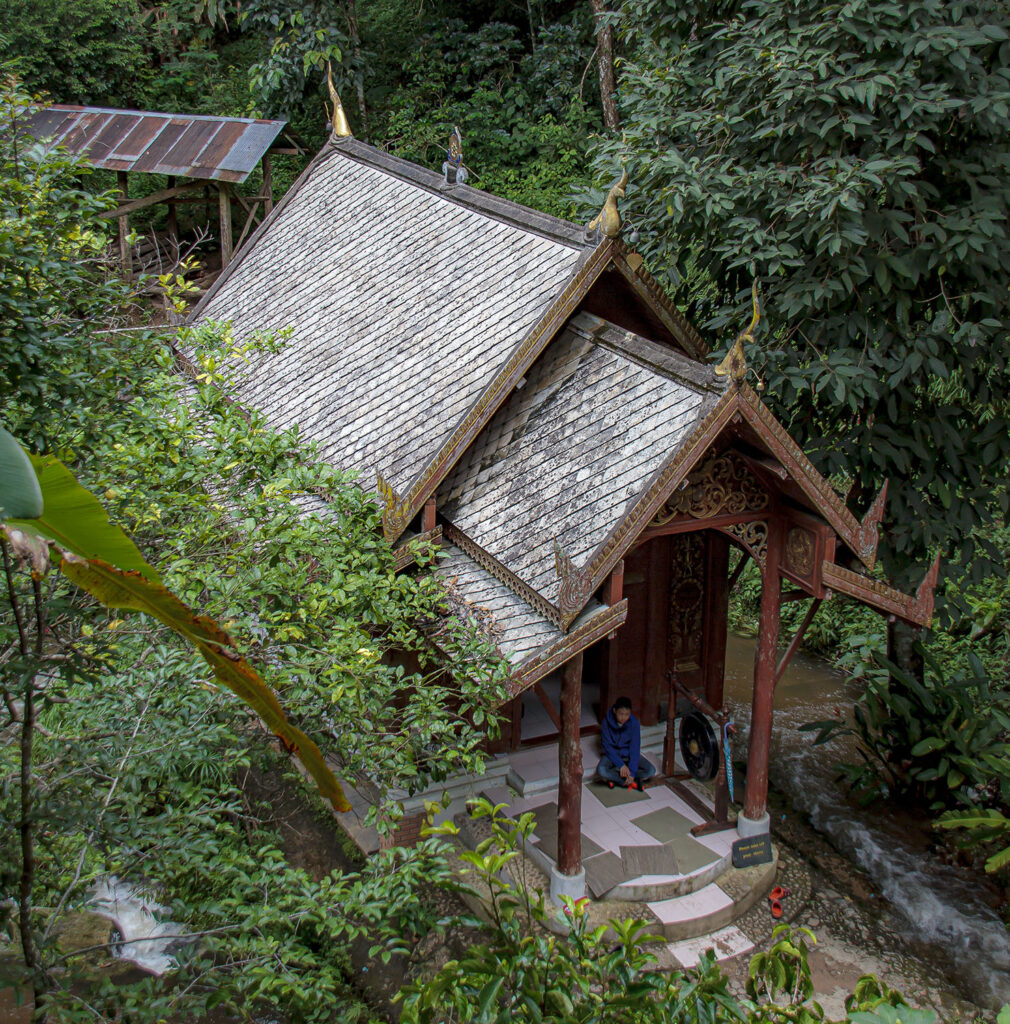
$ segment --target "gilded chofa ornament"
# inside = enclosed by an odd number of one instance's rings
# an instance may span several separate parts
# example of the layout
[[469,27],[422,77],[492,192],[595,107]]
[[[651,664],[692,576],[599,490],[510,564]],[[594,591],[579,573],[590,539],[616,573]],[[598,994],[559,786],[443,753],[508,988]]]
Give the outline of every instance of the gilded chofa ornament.
[[620,177],[613,182],[601,211],[587,226],[587,235],[599,231],[604,237],[615,239],[621,235],[622,222],[617,200],[624,197],[628,178],[627,170],[625,166]]
[[768,494],[759,486],[743,459],[731,451],[724,454],[715,454],[706,459],[699,469],[689,475],[683,487],[668,498],[663,508],[653,519],[653,525],[664,525],[680,515],[687,515],[696,519],[706,519],[719,515],[738,514],[746,512],[762,512],[769,504]]
[[331,125],[331,141],[341,138],[353,137],[350,126],[333,80],[331,64],[327,61],[327,83],[332,105],[332,111],[327,109]]
[[745,353],[744,342],[754,343],[754,331],[760,319],[760,311],[757,280],[752,283],[752,318],[747,329],[738,336],[726,356],[714,369],[714,373],[718,376],[728,376],[732,382],[737,383],[744,380],[748,370]]

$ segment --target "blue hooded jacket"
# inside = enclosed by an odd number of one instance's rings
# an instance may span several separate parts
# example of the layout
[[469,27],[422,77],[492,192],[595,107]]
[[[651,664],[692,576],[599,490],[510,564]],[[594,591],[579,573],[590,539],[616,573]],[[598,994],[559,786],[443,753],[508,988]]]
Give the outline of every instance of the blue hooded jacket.
[[602,724],[602,752],[618,770],[626,763],[633,776],[638,771],[640,757],[640,724],[638,719],[632,714],[622,726],[617,721],[612,707],[607,713]]

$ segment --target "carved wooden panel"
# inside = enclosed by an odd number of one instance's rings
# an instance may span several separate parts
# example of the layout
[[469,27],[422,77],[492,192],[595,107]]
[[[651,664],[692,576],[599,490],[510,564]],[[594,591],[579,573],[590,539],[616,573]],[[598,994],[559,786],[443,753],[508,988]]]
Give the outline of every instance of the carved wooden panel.
[[673,663],[688,659],[696,662],[700,660],[704,622],[706,571],[706,544],[704,533],[680,534],[671,538],[670,586],[668,640],[670,658]]
[[785,539],[781,567],[782,575],[813,596],[823,599],[825,592],[822,577],[822,567],[824,560],[833,560],[836,544],[836,535],[829,525],[817,518],[794,509],[786,509]]

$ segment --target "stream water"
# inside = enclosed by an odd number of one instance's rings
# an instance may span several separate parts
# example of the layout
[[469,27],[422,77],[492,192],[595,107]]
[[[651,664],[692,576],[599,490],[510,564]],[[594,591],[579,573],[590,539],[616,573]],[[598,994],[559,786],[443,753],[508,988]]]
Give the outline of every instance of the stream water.
[[[837,707],[847,714],[859,689],[820,660],[799,653],[777,686],[770,772],[771,781],[832,845],[866,873],[885,902],[883,926],[908,937],[914,952],[943,972],[964,995],[978,1004],[997,1007],[1010,1001],[1010,933],[985,899],[985,893],[976,880],[928,856],[928,822],[895,809],[859,808],[834,780],[836,764],[847,756],[845,739],[814,748],[811,734],[797,731],[800,724],[832,717]],[[734,760],[744,760],[749,722],[755,641],[730,635],[727,652],[726,700],[740,731],[734,743]]]

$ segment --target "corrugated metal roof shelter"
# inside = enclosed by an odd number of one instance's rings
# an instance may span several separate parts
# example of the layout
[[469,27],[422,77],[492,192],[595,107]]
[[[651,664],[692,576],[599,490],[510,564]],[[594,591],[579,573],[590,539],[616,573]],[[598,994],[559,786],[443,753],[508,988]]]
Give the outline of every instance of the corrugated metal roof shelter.
[[[28,120],[28,129],[32,135],[85,157],[96,167],[123,172],[141,172],[243,183],[286,128],[287,121],[124,110],[59,104],[35,111]],[[289,147],[297,148],[296,140],[289,139]]]
[[[731,546],[759,565],[764,583],[754,702],[758,737],[749,751],[746,815],[757,821],[764,813],[773,687],[820,602],[837,591],[914,623],[927,623],[932,611],[932,583],[910,597],[854,569],[874,567],[882,497],[857,520],[747,382],[744,342],[753,342],[754,321],[718,368],[704,361],[706,345],[620,240],[619,199],[628,176],[615,182],[595,233],[467,187],[451,149],[440,176],[347,137],[345,122],[193,313],[193,320],[230,320],[239,339],[264,330],[292,329],[282,346],[234,370],[238,397],[276,428],[298,427],[336,468],[356,471],[383,499],[383,533],[394,543],[408,532],[445,540],[440,571],[461,608],[489,629],[512,670],[505,745],[519,746],[526,689],[538,695],[562,739],[560,803],[570,829],[560,845],[564,872],[577,872],[581,764],[576,764],[583,657],[604,709],[620,694],[631,698],[645,725],[675,714],[680,684],[721,722]],[[776,658],[783,579],[813,604],[781,662]],[[563,667],[560,713],[539,681]]]
[[[271,153],[302,154],[301,144],[287,127],[287,121],[136,111],[59,104],[35,110],[26,121],[25,132],[53,147],[62,147],[99,168],[117,172],[122,204],[104,216],[118,219],[120,259],[127,274],[132,273],[132,256],[128,242],[130,213],[158,203],[169,204],[169,240],[178,239],[176,202],[186,202],[185,195],[213,183],[218,199],[218,224],[222,266],[226,265],[254,226],[262,202],[264,217],[273,209]],[[262,163],[263,183],[261,194],[239,200],[248,215],[237,243],[233,245],[231,185],[245,182],[256,167]],[[161,174],[169,177],[168,187],[143,197],[129,200],[129,173]],[[165,272],[174,268],[159,265],[156,272]],[[178,178],[193,179],[179,183]]]

